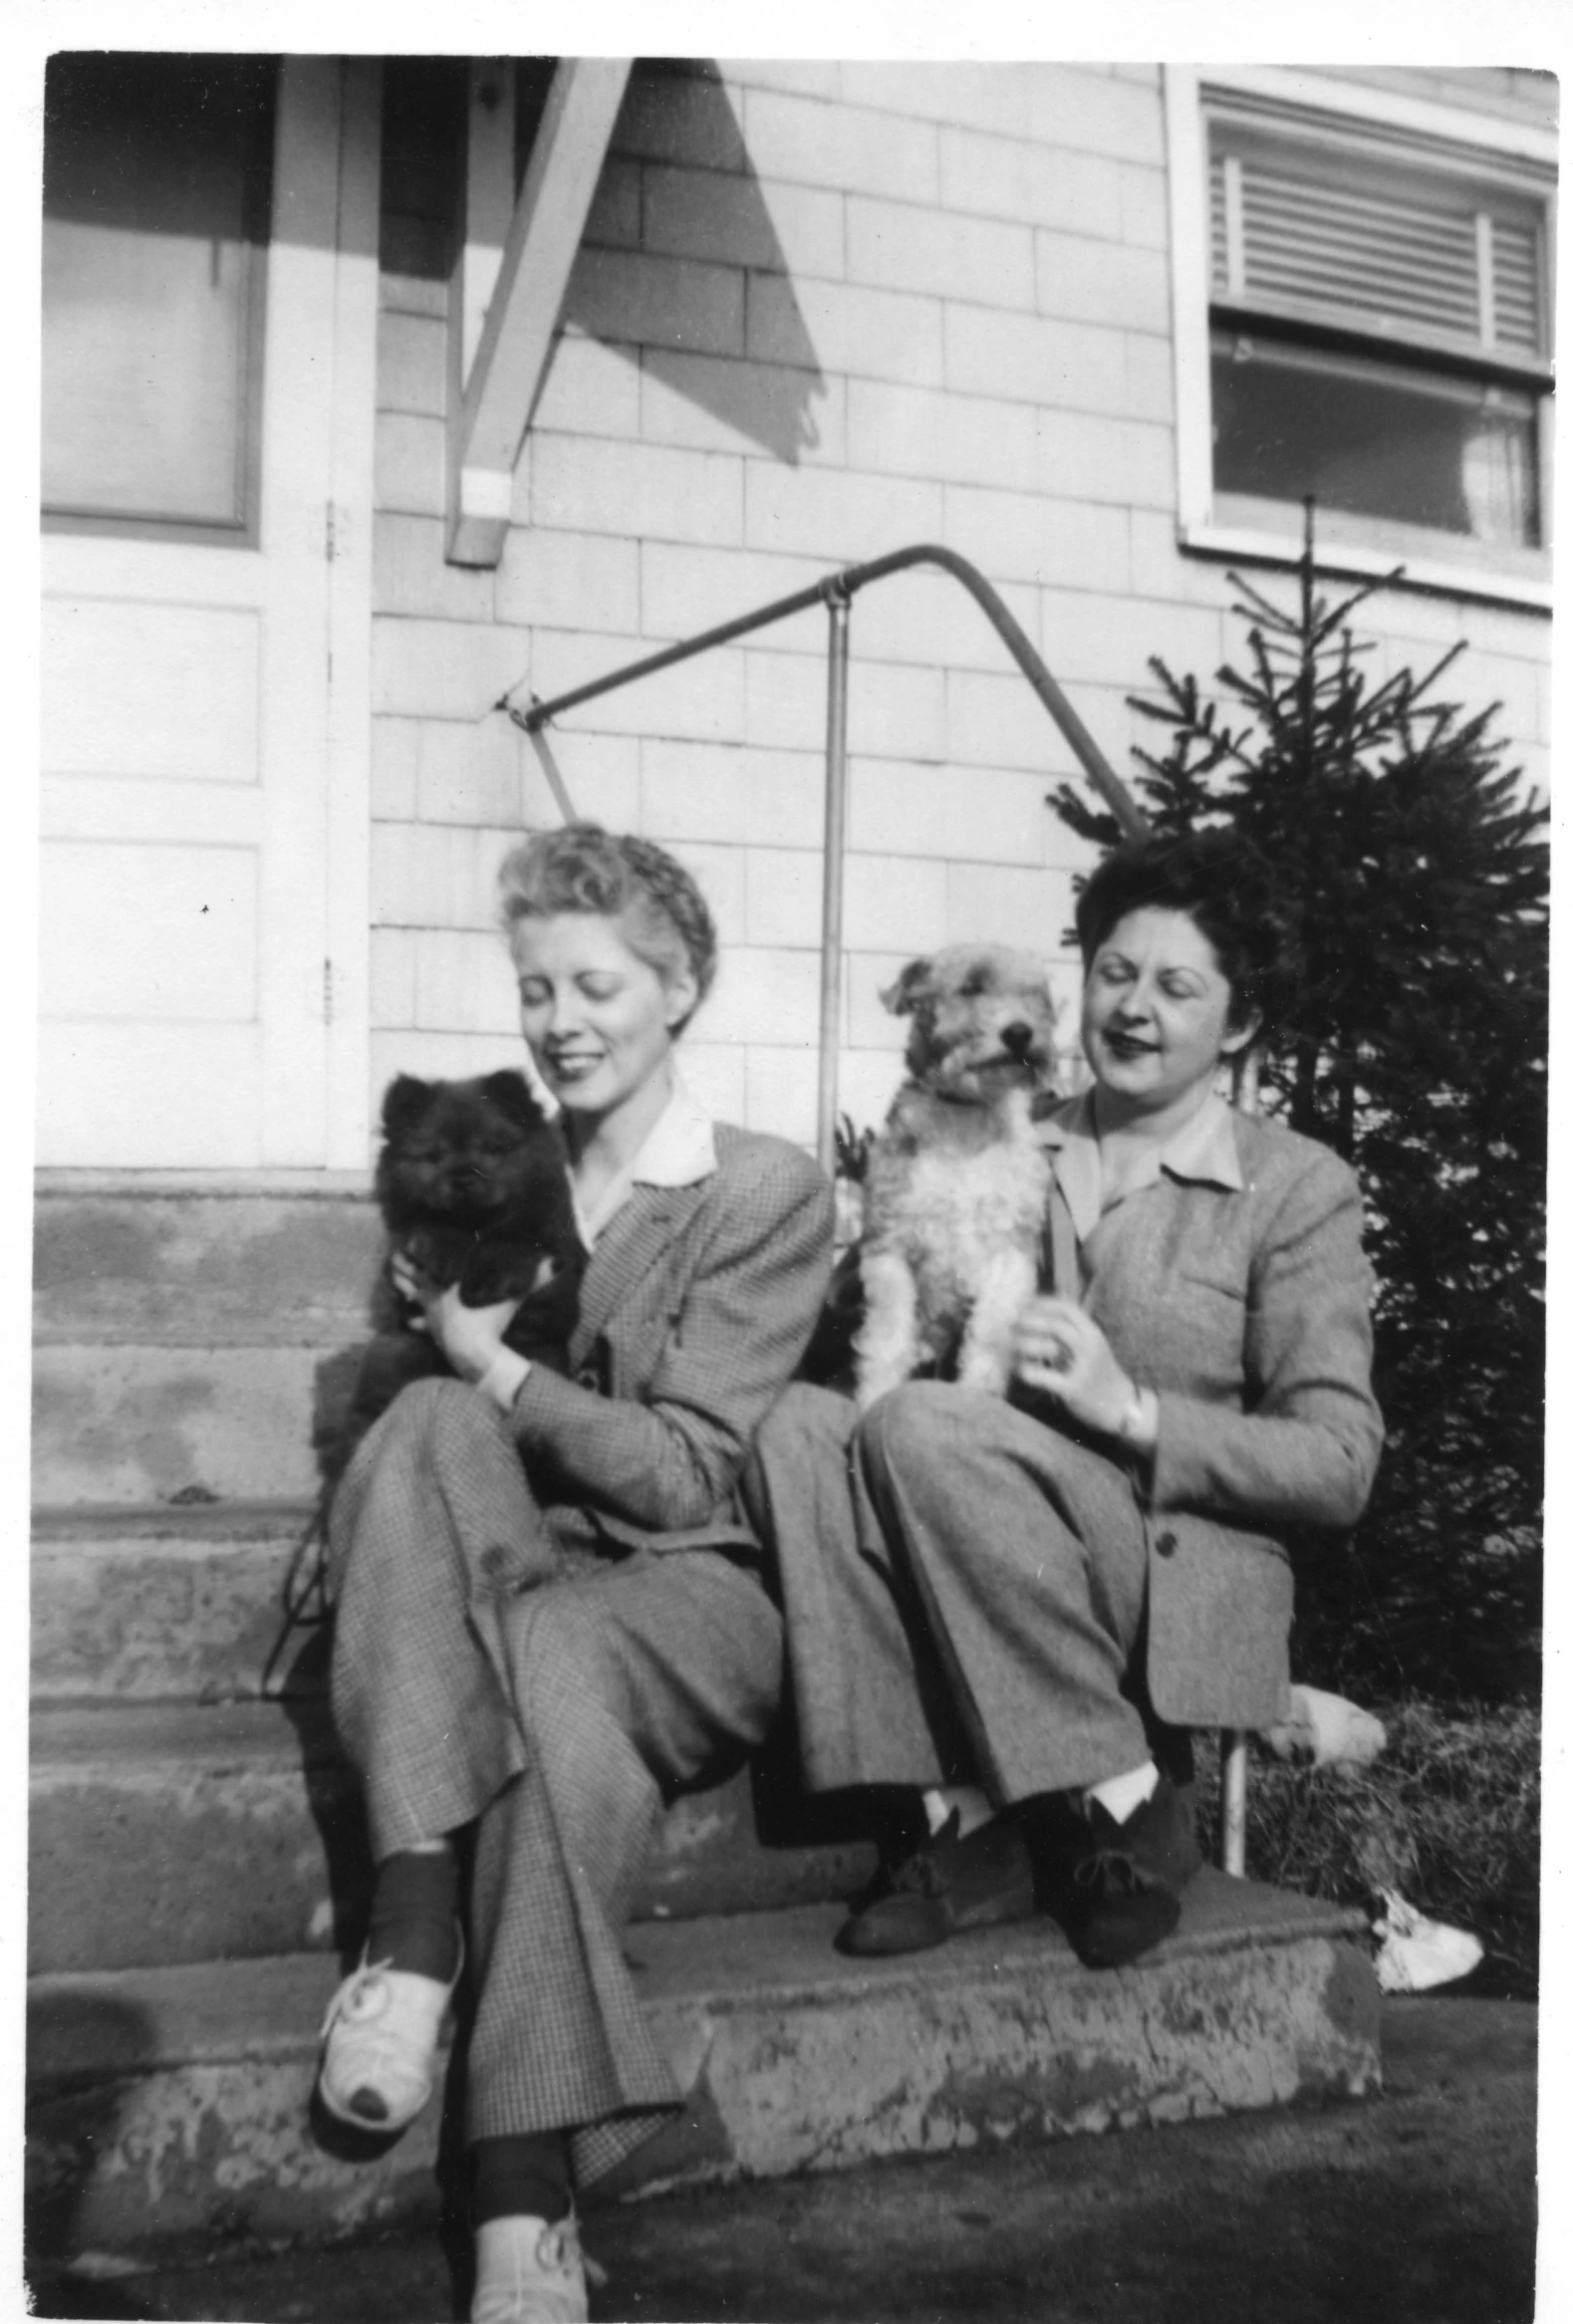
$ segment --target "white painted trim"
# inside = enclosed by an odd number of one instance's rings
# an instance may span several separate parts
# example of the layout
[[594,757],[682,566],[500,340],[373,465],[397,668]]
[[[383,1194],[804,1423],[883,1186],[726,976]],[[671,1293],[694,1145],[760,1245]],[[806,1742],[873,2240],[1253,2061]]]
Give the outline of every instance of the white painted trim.
[[1164,68],[1170,211],[1179,523],[1182,544],[1190,530],[1210,522],[1212,493],[1208,279],[1207,172],[1197,71],[1191,67],[1170,67]]
[[1427,139],[1481,148],[1489,157],[1528,161],[1556,170],[1558,155],[1557,134],[1505,118],[1370,87],[1301,68],[1205,65],[1179,69],[1191,75],[1193,85],[1212,91],[1253,96],[1297,110],[1322,112]]
[[502,505],[502,479],[511,481],[544,372],[567,285],[633,60],[580,57],[559,60],[508,231],[496,282],[464,390],[456,431],[449,440],[450,506],[447,555],[451,562],[490,567],[500,560],[508,522],[494,512]]
[[329,568],[328,636],[329,685],[325,843],[327,859],[327,953],[331,999],[326,1030],[327,1104],[325,1159],[328,1168],[364,1168],[372,1136],[370,1062],[372,642],[382,115],[382,61],[374,56],[345,60],[340,157],[338,256],[335,287],[332,446],[333,552]]
[[[1384,578],[1402,564],[1405,576],[1398,586],[1459,598],[1497,603],[1528,611],[1551,613],[1553,600],[1552,585],[1464,566],[1329,541],[1319,534],[1315,549],[1317,571],[1363,578]],[[1206,556],[1284,567],[1297,566],[1302,552],[1298,536],[1206,522],[1180,525],[1180,547]]]
[[[276,674],[327,654],[329,594],[328,527],[333,491],[330,425],[334,349],[343,66],[337,57],[286,56],[280,61],[273,236],[270,246],[261,523],[265,600],[262,750],[265,825],[257,908],[262,931],[258,1005],[262,1164],[314,1165],[324,1158],[326,1129],[325,953],[328,868],[325,834],[328,719],[327,685],[287,685]],[[289,459],[267,455],[282,442],[292,447]]]
[[511,515],[513,481],[512,474],[466,465],[459,469],[459,507],[466,517],[501,520],[506,525]]
[[[1300,555],[1297,535],[1216,524],[1213,514],[1209,332],[1209,242],[1203,94],[1237,92],[1336,112],[1371,123],[1479,145],[1509,158],[1555,159],[1555,140],[1512,125],[1288,69],[1171,66],[1164,68],[1171,236],[1179,542],[1187,552],[1290,567]],[[1411,556],[1318,540],[1317,562],[1328,571],[1363,578],[1384,576],[1403,563],[1406,587],[1545,613],[1552,608],[1552,584],[1482,570],[1463,561]],[[1552,494],[1548,460],[1542,462],[1544,521],[1549,531]],[[1550,397],[1541,406],[1548,416],[1541,443],[1549,432]]]

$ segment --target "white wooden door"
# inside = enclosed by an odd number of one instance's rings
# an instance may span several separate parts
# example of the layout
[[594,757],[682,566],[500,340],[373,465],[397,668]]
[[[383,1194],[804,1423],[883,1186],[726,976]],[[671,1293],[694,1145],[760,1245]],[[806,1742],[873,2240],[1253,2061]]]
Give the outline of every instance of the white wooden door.
[[267,279],[259,521],[254,548],[58,533],[44,541],[39,1159],[44,1164],[196,1168],[365,1163],[366,780],[380,88],[374,63],[305,57],[280,65]]

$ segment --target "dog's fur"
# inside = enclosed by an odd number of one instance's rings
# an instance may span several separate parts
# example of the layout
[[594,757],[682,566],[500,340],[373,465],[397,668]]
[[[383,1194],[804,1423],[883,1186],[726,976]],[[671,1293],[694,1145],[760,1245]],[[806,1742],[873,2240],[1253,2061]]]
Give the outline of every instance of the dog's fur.
[[[474,1307],[515,1299],[521,1303],[504,1336],[507,1346],[554,1370],[564,1371],[585,1258],[575,1222],[564,1136],[518,1071],[502,1070],[477,1080],[429,1082],[399,1074],[386,1093],[376,1190],[391,1245],[442,1289],[457,1285],[464,1303]],[[364,1352],[347,1421],[330,1468],[341,1471],[357,1442],[402,1387],[450,1369],[431,1337],[408,1328],[416,1312],[393,1292],[389,1279],[383,1304],[393,1311]]]
[[882,998],[892,1012],[915,1020],[906,1053],[909,1075],[872,1150],[867,1178],[862,1273],[867,1313],[856,1343],[858,1403],[864,1410],[926,1363],[945,1375],[953,1359],[958,1385],[1002,1396],[1010,1383],[1014,1323],[1035,1289],[1051,1172],[1032,1121],[1052,1095],[1054,1004],[1045,963],[1033,955],[994,945],[957,945],[910,963]]

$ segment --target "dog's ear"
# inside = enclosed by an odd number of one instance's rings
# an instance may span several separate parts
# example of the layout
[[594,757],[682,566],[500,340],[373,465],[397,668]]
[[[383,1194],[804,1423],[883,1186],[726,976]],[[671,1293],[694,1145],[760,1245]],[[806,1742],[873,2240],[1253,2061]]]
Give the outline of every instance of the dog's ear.
[[480,1084],[481,1094],[509,1120],[523,1128],[533,1128],[543,1119],[542,1110],[522,1074],[515,1069],[501,1069],[483,1078]]
[[385,1095],[382,1118],[383,1130],[387,1138],[395,1139],[407,1131],[412,1124],[429,1107],[435,1086],[412,1075],[400,1073],[390,1086]]
[[883,1005],[893,1016],[913,1015],[932,993],[932,963],[926,956],[915,959],[905,966],[896,980],[880,994]]

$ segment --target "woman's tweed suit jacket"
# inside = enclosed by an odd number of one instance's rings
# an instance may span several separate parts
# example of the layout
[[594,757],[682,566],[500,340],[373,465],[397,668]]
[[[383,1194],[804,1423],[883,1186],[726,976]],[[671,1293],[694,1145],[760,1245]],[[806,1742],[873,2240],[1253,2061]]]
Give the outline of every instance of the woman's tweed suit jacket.
[[1372,1274],[1362,1252],[1360,1191],[1352,1171],[1327,1149],[1271,1123],[1230,1115],[1240,1185],[1166,1173],[1102,1222],[1083,1246],[1084,1302],[1132,1379],[1160,1396],[1158,1440],[1146,1510],[1149,1584],[1148,1685],[1155,1709],[1175,1724],[1268,1726],[1287,1711],[1289,1626],[1293,1596],[1288,1550],[1298,1533],[1347,1529],[1360,1515],[1371,1488],[1383,1435],[1370,1386]]
[[536,1366],[515,1406],[515,1432],[538,1496],[552,1507],[553,1530],[568,1542],[662,1549],[754,1546],[754,1535],[732,1516],[732,1486],[755,1429],[789,1379],[819,1314],[829,1275],[833,1204],[830,1186],[817,1165],[784,1140],[716,1124],[714,1172],[688,1185],[637,1184],[594,1248],[581,1285],[579,1318],[569,1345],[569,1378]]

